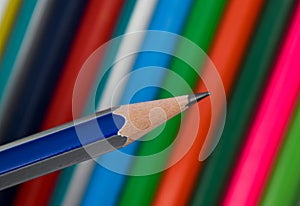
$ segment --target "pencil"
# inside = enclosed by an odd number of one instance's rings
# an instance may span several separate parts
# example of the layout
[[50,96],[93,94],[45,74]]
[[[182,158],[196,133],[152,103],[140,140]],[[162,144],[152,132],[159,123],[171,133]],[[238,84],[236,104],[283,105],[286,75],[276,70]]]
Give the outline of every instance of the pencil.
[[[72,98],[75,83],[82,66],[87,59],[96,49],[109,40],[122,5],[122,0],[102,0],[104,1],[93,0],[89,1],[82,18],[70,51],[64,65],[63,71],[56,86],[56,88],[46,113],[46,116],[42,124],[42,130],[48,129],[55,126],[65,123],[72,120]],[[24,206],[33,204],[44,205],[48,204],[50,199],[50,195],[54,188],[59,172],[55,172],[50,174],[25,183],[21,185],[15,200],[15,205],[20,205]],[[82,114],[87,98],[87,96],[94,81],[95,75],[97,73],[98,69],[95,63],[89,71],[90,72],[86,77],[86,82],[81,88],[81,98],[76,103],[78,106],[78,113]],[[97,59],[97,63],[100,63],[101,59]],[[43,190],[39,189],[43,186]]]
[[[13,77],[7,86],[8,90],[4,96],[5,98],[1,106],[1,113],[0,120],[2,123],[0,126],[0,136],[2,144],[5,144],[18,138],[16,133],[22,130],[19,128],[15,128],[20,125],[21,119],[25,117],[24,112],[28,107],[20,106],[20,102],[26,102],[28,95],[28,91],[31,95],[31,89],[33,85],[37,89],[36,81],[32,82],[32,80],[28,81],[26,80],[31,78],[36,79],[35,73],[36,71],[31,72],[31,66],[30,64],[36,53],[36,49],[39,45],[39,40],[43,35],[43,33],[46,29],[44,25],[47,21],[50,21],[53,14],[52,8],[55,2],[47,2],[46,4],[47,10],[43,14],[39,21],[39,25],[37,29],[33,35],[34,39],[27,44],[27,50],[26,54],[21,51],[16,63],[15,64]],[[26,136],[30,134],[25,134],[21,136]],[[24,101],[23,96],[26,96]]]
[[[15,89],[9,94],[10,98],[8,101],[9,108],[14,108],[13,112],[7,108],[3,114],[4,121],[2,125],[4,129],[0,132],[1,136],[7,137],[11,140],[32,134],[38,132],[47,107],[52,95],[60,73],[63,68],[66,57],[71,47],[72,40],[73,40],[86,4],[86,0],[77,0],[70,2],[65,2],[58,0],[52,0],[53,4],[46,13],[42,26],[40,26],[41,31],[35,39],[35,45],[27,55],[26,61],[18,68],[22,74],[16,79],[17,83]],[[19,102],[26,102],[28,106],[20,106]],[[23,4],[32,2],[27,0]]]
[[272,173],[264,194],[261,201],[261,205],[267,206],[280,205],[297,205],[297,198],[299,197],[300,177],[300,169],[299,162],[300,152],[299,148],[300,144],[300,135],[299,131],[300,119],[300,105],[298,99],[298,106],[286,137],[286,140],[283,145],[276,159],[278,159]]
[[0,3],[0,26],[2,23],[5,11],[7,7],[7,5],[9,1],[10,0],[2,0]]
[[7,43],[7,41],[11,32],[11,30],[15,22],[18,17],[18,13],[22,2],[21,0],[15,0],[11,1],[8,1],[4,10],[4,12],[0,27],[0,59],[1,59]]
[[[231,96],[227,111],[225,127],[217,147],[204,164],[203,171],[199,173],[198,183],[194,191],[194,195],[191,201],[191,205],[218,205],[223,191],[225,191],[226,184],[229,178],[231,169],[238,154],[239,148],[242,143],[246,129],[255,112],[254,112],[265,83],[267,75],[271,71],[273,59],[276,55],[279,48],[282,37],[295,1],[291,0],[282,2],[281,0],[273,0],[267,2],[260,19],[259,23],[256,28],[256,31],[252,39],[251,44],[241,66],[241,70]],[[255,84],[250,85],[248,84],[255,81]]]
[[[238,0],[233,0],[228,2],[227,6],[214,40],[209,56],[215,65],[223,83],[222,87],[218,86],[215,80],[209,80],[211,77],[211,68],[207,67],[203,67],[202,79],[208,79],[207,83],[210,87],[215,89],[211,92],[215,94],[211,99],[212,103],[216,103],[213,107],[205,100],[202,105],[198,105],[201,112],[199,128],[194,143],[187,153],[177,164],[165,171],[155,197],[153,201],[153,205],[186,205],[191,197],[193,189],[195,185],[202,164],[199,159],[203,160],[201,149],[205,143],[207,133],[211,127],[214,131],[219,131],[219,124],[218,119],[221,119],[223,114],[224,100],[222,100],[223,89],[225,90],[226,98],[230,96],[231,89],[233,86],[241,63],[254,29],[264,3],[264,0],[246,0],[242,1]],[[196,117],[192,110],[187,113],[186,120],[183,125],[183,128],[178,135],[178,141],[169,159],[171,161],[181,155],[185,144],[185,139],[191,136],[193,125]],[[205,87],[203,82],[199,81],[195,91],[201,91]],[[216,115],[212,115],[212,109]],[[214,138],[214,136],[210,136],[209,138]],[[214,121],[212,124],[211,119]]]
[[[124,38],[116,59],[117,62],[113,68],[112,75],[105,87],[104,94],[100,101],[99,99],[98,108],[102,108],[106,107],[110,104],[114,105],[119,103],[124,104],[127,100],[124,101],[124,97],[128,99],[129,97],[123,94],[123,90],[126,91],[129,89],[128,84],[135,87],[144,81],[145,72],[139,72],[135,78],[130,77],[124,81],[116,88],[117,83],[126,75],[130,72],[145,67],[143,66],[157,65],[157,55],[146,53],[138,53],[136,54],[133,52],[145,50],[145,42],[156,45],[154,39],[151,35],[141,31],[148,29],[152,30],[163,29],[167,19],[162,17],[159,19],[152,16],[156,16],[159,5],[157,5],[158,0],[140,0],[142,1],[137,1],[128,29],[125,34],[129,34],[129,36],[125,36]],[[120,185],[121,185],[125,178],[104,170],[97,163],[94,168],[92,165],[91,171],[91,175],[85,192],[81,202],[82,205],[98,204],[106,203],[106,205],[114,205],[121,189]],[[150,73],[147,80],[148,82],[155,83],[160,82],[163,76],[162,71],[157,71],[155,77]],[[133,102],[152,100],[154,96],[154,92],[149,92],[143,96],[147,98],[134,98]],[[164,15],[169,16],[174,10],[173,8],[168,10],[164,10]],[[109,161],[111,158],[106,155],[99,158],[103,161],[105,159]],[[97,192],[103,188],[110,194],[99,193],[99,192]],[[111,98],[112,92],[116,98]],[[134,33],[136,33],[135,38],[132,38]],[[123,159],[121,163],[126,164]],[[178,17],[179,23],[181,18]],[[132,55],[127,56],[130,52]],[[113,179],[113,183],[111,183],[111,179]]]
[[94,115],[77,120],[63,125],[16,141],[0,147],[0,157],[1,161],[0,172],[0,190],[11,186],[51,172],[94,157],[117,148],[123,147],[138,139],[153,129],[179,113],[184,111],[192,105],[210,95],[206,92],[193,95],[188,95],[153,101],[127,105],[114,108],[99,112]]
[[[220,18],[222,14],[226,1],[222,0],[218,1],[208,1],[202,0],[200,1],[194,1],[192,7],[188,16],[182,32],[182,36],[188,39],[206,52],[208,51]],[[123,193],[121,194],[120,205],[125,205],[129,202],[133,205],[149,205],[158,187],[161,173],[152,174],[155,169],[161,167],[166,164],[167,153],[166,153],[156,160],[158,161],[145,164],[143,161],[134,161],[130,172],[133,174],[137,171],[150,171],[151,175],[137,176],[130,176],[126,182]],[[201,70],[202,61],[196,61],[204,57],[197,52],[191,52],[191,45],[187,46],[185,41],[179,42],[174,56],[180,56],[181,53],[188,54],[190,62],[185,63],[177,58],[173,58],[170,65],[170,69],[179,75],[183,79],[183,83],[181,82],[171,74],[167,76],[163,84],[162,88],[179,93],[185,93],[188,88],[192,90],[195,86],[198,75],[189,65],[194,65],[194,69]],[[164,129],[156,138],[151,141],[146,141],[142,142],[138,149],[137,156],[146,156],[158,153],[165,150],[172,142],[176,136],[180,123],[180,118],[176,117],[167,123]],[[164,98],[169,97],[169,93],[163,90],[159,94],[159,98]],[[151,138],[152,133],[146,135],[145,139]],[[188,84],[189,88],[184,87],[184,83]],[[137,194],[132,198],[132,193]]]
[[9,81],[11,83],[11,78],[13,76],[12,73],[14,72],[13,67],[23,41],[25,38],[26,34],[29,30],[29,27],[33,13],[37,0],[24,0],[20,8],[20,10],[14,26],[12,29],[10,37],[7,42],[6,49],[4,50],[2,58],[0,62],[0,106],[3,99],[5,92]]
[[[104,60],[100,67],[100,73],[98,79],[102,77],[99,87],[98,85],[94,86],[96,97],[90,97],[84,113],[86,115],[92,114],[95,109],[95,102],[97,103],[101,97],[108,102],[105,106],[97,109],[99,111],[117,104],[110,104],[110,99],[114,89],[110,87],[117,85],[119,81],[131,67],[130,62],[126,59],[127,65],[121,64],[118,62],[110,69],[105,72],[103,68],[109,68],[114,60],[114,58],[119,59],[124,58],[124,50],[126,51],[128,45],[132,45],[132,40],[127,42],[125,37],[120,40],[120,45],[112,44],[105,53]],[[51,201],[50,205],[73,205],[80,202],[89,180],[93,165],[95,164],[93,160],[86,161],[81,164],[66,168],[61,173],[53,195]],[[137,18],[131,15],[137,0],[126,0],[112,38],[116,38],[125,32],[135,32]],[[139,13],[138,20],[141,21],[141,14],[143,18],[147,19],[146,13],[139,9]],[[147,11],[151,13],[151,7],[147,7]],[[138,40],[136,38],[134,44],[138,44]],[[140,30],[144,30],[142,27]],[[126,28],[128,24],[128,29]]]
[[[259,203],[259,199],[261,195],[267,179],[273,165],[275,156],[278,148],[283,139],[285,130],[288,124],[289,118],[291,117],[300,89],[300,69],[299,71],[300,60],[298,54],[300,51],[300,3],[296,8],[294,16],[286,35],[284,42],[277,60],[258,108],[254,119],[250,127],[243,147],[238,160],[232,174],[227,191],[225,193],[222,205],[255,205]],[[280,94],[285,94],[283,99]]]
[[[22,31],[17,30],[18,34],[12,34],[10,41],[14,41],[12,46],[16,53],[8,56],[6,56],[6,52],[11,52],[12,48],[7,48],[4,57],[7,59],[2,63],[7,63],[1,72],[6,72],[7,77],[1,77],[2,83],[5,84],[1,101],[0,114],[0,140],[1,144],[16,140],[22,136],[18,136],[17,132],[22,132],[19,126],[20,122],[26,115],[21,110],[28,109],[21,104],[19,104],[27,101],[27,95],[22,101],[22,96],[26,94],[27,84],[29,82],[24,82],[24,77],[33,74],[29,72],[31,68],[25,66],[32,55],[37,41],[41,36],[44,29],[43,23],[50,20],[51,16],[47,15],[47,9],[52,6],[54,1],[47,1],[47,0],[39,2],[25,0],[22,3],[20,10],[19,17],[16,23],[20,21],[24,23],[28,22],[29,23],[23,38],[15,42],[15,35],[19,35],[22,36]],[[0,200],[3,204],[10,205],[14,200],[15,194],[18,188],[17,187],[12,187],[6,190],[1,191],[0,196]],[[33,14],[29,13],[34,7]],[[21,44],[17,47],[18,42]],[[27,91],[30,90],[30,84],[29,87]],[[23,136],[30,135],[28,133]],[[36,89],[41,87],[35,87]],[[35,105],[38,102],[34,102]]]
[[[30,20],[28,27],[21,42],[20,48],[17,48],[15,59],[11,58],[12,62],[10,64],[12,72],[9,76],[9,80],[2,76],[3,83],[0,83],[0,88],[2,92],[0,102],[0,114],[1,112],[0,118],[2,118],[3,106],[4,105],[8,95],[13,91],[17,81],[19,77],[22,73],[22,66],[26,60],[26,58],[30,53],[34,44],[34,41],[40,32],[40,26],[45,18],[44,14],[50,2],[46,0],[41,2],[37,1],[32,14]],[[5,69],[9,71],[9,68]]]
[[[171,56],[169,54],[173,52],[178,42],[178,38],[174,38],[175,35],[167,32],[171,32],[180,35],[188,13],[192,5],[192,0],[188,0],[183,5],[181,0],[176,0],[171,2],[167,0],[159,0],[154,8],[154,11],[148,27],[149,32],[146,33],[140,48],[136,51],[142,51],[137,56],[132,69],[132,74],[128,79],[123,94],[121,95],[120,104],[126,104],[130,102],[134,103],[144,101],[149,101],[157,98],[160,88],[167,73],[167,69],[160,68],[169,68],[169,64],[171,60]],[[117,204],[118,199],[122,192],[123,186],[127,179],[127,175],[119,175],[100,166],[96,165],[91,177],[88,187],[81,205],[100,204],[113,205]],[[99,160],[103,165],[111,165],[117,159],[122,159],[122,164],[118,164],[118,172],[123,173],[129,172],[129,168],[132,163],[133,159],[125,157],[116,152],[101,156]],[[120,151],[127,154],[134,154],[140,145],[136,142]],[[105,189],[109,194],[99,194],[98,190]],[[116,93],[123,92],[122,85]],[[133,50],[135,46],[128,46],[127,47]],[[122,67],[122,60],[118,66]],[[103,99],[103,102],[107,102],[107,99]],[[149,0],[145,0],[150,4]],[[161,46],[163,41],[163,49]],[[169,36],[165,34],[170,34]]]
[[[126,34],[146,30],[149,23],[153,9],[157,0],[148,1],[148,4],[135,0],[126,0],[123,7],[113,34],[111,38],[112,42],[109,47],[105,53],[104,59],[100,66],[101,68],[98,78],[101,79],[99,85],[95,84],[94,89],[97,89],[96,94],[96,98],[92,94],[89,100],[84,113],[86,114],[93,113],[98,104],[100,99],[105,96],[109,95],[111,98],[112,91],[119,82],[121,78],[114,79],[117,76],[122,76],[122,78],[129,72],[134,62],[136,55],[133,54],[128,56],[128,47],[140,47],[141,42],[143,39],[143,34],[139,39],[137,38],[133,40]],[[122,91],[120,91],[116,96],[121,96]],[[108,103],[110,102],[110,98],[106,98]],[[107,81],[112,78],[115,81]],[[119,60],[124,60],[120,64]],[[110,103],[105,104],[112,106]],[[126,64],[123,63],[125,60]],[[103,100],[106,100],[104,97]],[[106,89],[103,88],[110,88]]]
[[[51,5],[48,10],[44,14],[44,18],[39,32],[36,37],[34,45],[30,51],[22,65],[18,68],[20,71],[13,90],[7,95],[7,99],[3,109],[2,117],[4,120],[0,128],[0,136],[9,138],[9,141],[38,132],[47,107],[53,93],[60,74],[63,68],[64,61],[70,49],[74,34],[78,27],[78,21],[80,18],[86,1],[78,0],[68,3],[57,0],[52,0]],[[27,106],[19,106],[19,102],[26,102]],[[13,111],[8,108],[14,108]]]

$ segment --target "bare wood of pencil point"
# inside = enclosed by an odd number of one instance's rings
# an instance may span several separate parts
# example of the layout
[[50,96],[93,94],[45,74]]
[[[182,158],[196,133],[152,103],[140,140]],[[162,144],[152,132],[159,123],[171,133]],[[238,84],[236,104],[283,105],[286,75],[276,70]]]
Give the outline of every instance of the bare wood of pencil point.
[[113,113],[123,116],[126,120],[126,124],[119,130],[119,135],[128,137],[127,141],[124,146],[125,146],[136,140],[140,138],[158,126],[165,122],[169,119],[184,111],[191,106],[202,99],[210,95],[211,94],[208,92],[191,95],[186,95],[177,97],[158,100],[155,101],[132,104],[122,106],[116,109]]

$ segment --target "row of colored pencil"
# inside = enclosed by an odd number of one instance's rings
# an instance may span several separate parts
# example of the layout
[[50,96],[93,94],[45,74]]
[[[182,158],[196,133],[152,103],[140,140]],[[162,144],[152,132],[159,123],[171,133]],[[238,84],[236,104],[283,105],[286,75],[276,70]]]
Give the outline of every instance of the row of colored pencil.
[[300,174],[299,157],[300,133],[297,127],[300,123],[300,57],[300,3],[296,0],[210,0],[75,0],[71,1],[51,0],[0,0],[0,144],[4,144],[15,140],[112,106],[147,101],[209,90],[212,95],[184,114],[177,116],[136,142],[122,149],[62,170],[32,180],[0,192],[0,205],[30,206],[35,205],[171,205],[299,205]]

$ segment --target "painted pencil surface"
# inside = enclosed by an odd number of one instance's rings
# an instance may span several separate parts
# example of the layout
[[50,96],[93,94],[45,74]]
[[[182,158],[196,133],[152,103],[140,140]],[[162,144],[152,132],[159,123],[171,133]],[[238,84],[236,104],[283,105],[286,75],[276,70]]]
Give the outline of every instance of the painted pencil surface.
[[[297,4],[291,21],[279,54],[273,68],[263,95],[252,123],[248,130],[244,144],[234,168],[222,201],[220,205],[228,206],[235,205],[258,205],[260,197],[267,182],[268,177],[275,161],[275,156],[281,143],[284,139],[284,134],[287,127],[300,91],[300,72],[299,68],[300,62],[299,56],[300,48],[300,4]],[[280,94],[284,94],[284,99]]]
[[[87,58],[99,47],[110,39],[113,30],[116,22],[119,16],[119,12],[123,5],[124,1],[122,0],[90,0],[85,7],[73,40],[72,41],[72,46],[64,62],[63,72],[62,72],[56,85],[56,88],[50,101],[40,129],[43,130],[68,122],[72,120],[72,96],[75,83],[82,65]],[[60,171],[58,171],[26,183],[20,186],[15,197],[14,206],[20,206],[43,205],[48,205],[53,190],[57,183]],[[95,85],[93,85],[97,73],[99,69],[96,65],[104,59],[99,58],[93,67],[90,71],[89,75],[85,76],[85,81],[84,86],[81,87],[82,95],[80,99],[76,100],[77,108],[78,113],[82,114],[91,88]],[[39,189],[43,187],[43,191]]]
[[[209,56],[214,63],[223,83],[223,87],[227,98],[230,98],[231,90],[234,85],[236,77],[239,72],[241,62],[246,50],[257,20],[263,7],[263,1],[259,0],[232,0],[227,3],[211,48],[209,52]],[[223,112],[223,101],[220,99],[221,95],[219,88],[212,91],[215,99],[212,98],[212,102],[218,103],[213,108],[209,105],[204,103],[199,105],[199,109],[201,112],[201,127],[198,127],[197,136],[192,146],[183,158],[175,165],[163,173],[160,184],[153,199],[152,205],[156,206],[165,205],[187,205],[192,194],[200,171],[204,163],[198,159],[204,159],[203,156],[208,145],[206,140],[211,138],[207,137],[207,132],[211,127],[211,118],[214,117],[220,120]],[[191,126],[196,116],[190,111],[188,111],[181,130],[177,137],[178,141],[171,154],[168,161],[173,161],[172,159],[178,157],[182,151],[182,146],[186,136],[190,136]],[[202,79],[209,79],[211,69],[207,68],[203,68],[202,73]],[[200,80],[194,91],[200,91],[205,87]],[[210,108],[214,110],[215,115],[212,115]],[[215,83],[212,80],[207,82]],[[200,109],[204,106],[205,110]],[[173,183],[176,178],[176,184]]]
[[[193,0],[186,0],[183,5],[182,0],[159,0],[153,9],[153,13],[149,17],[150,23],[145,27],[148,31],[140,45],[139,51],[143,51],[156,50],[156,52],[139,52],[131,68],[131,74],[136,74],[130,76],[126,81],[126,89],[124,85],[124,92],[117,101],[116,97],[114,101],[120,104],[126,104],[130,102],[134,103],[144,101],[150,101],[156,99],[161,99],[171,97],[169,96],[160,97],[160,88],[169,89],[178,92],[176,95],[190,92],[181,90],[182,86],[177,83],[177,87],[164,83],[168,81],[168,72],[175,73],[182,77],[181,73],[192,73],[179,66],[177,72],[172,65],[172,55],[166,55],[166,53],[172,54],[180,43],[179,39],[174,37],[182,33],[184,26],[189,15],[189,11],[193,4]],[[127,173],[131,171],[131,165],[135,164],[134,157],[140,149],[143,144],[142,142],[136,142],[125,148],[120,151],[113,152],[102,156],[98,160],[100,164],[95,166],[89,179],[88,186],[81,201],[80,205],[84,206],[88,206],[92,204],[97,205],[101,205],[104,201],[106,205],[117,205],[119,201],[121,193],[127,192],[127,183],[129,179],[127,175],[120,175],[112,171],[106,169],[100,165],[110,165],[116,161],[113,160],[122,158],[122,164],[118,164],[118,172]],[[146,15],[150,10],[150,5],[141,10],[143,14],[138,18],[144,21]],[[135,44],[128,44],[127,49],[133,49]],[[123,158],[123,153],[129,154],[128,158]],[[143,199],[142,194],[133,192],[138,196]],[[122,68],[127,67],[120,61],[119,61]],[[144,194],[140,188],[135,189],[143,194]],[[111,100],[103,97],[101,101]],[[108,191],[106,193],[98,193],[102,190]],[[120,74],[120,70],[116,69],[116,73]],[[146,0],[147,4],[154,1]],[[185,78],[183,83],[188,83]],[[136,43],[136,38],[133,39]],[[121,74],[121,77],[125,76]]]
[[[94,101],[91,96],[88,102],[84,114],[88,115],[94,112],[95,104],[99,106],[99,99],[103,100],[104,104],[96,110],[100,111],[111,106],[119,105],[110,101],[112,92],[115,87],[131,68],[132,67],[131,62],[135,55],[132,55],[124,59],[126,63],[122,65],[119,61],[109,70],[105,71],[106,66],[115,60],[123,57],[124,51],[128,51],[128,45],[138,44],[138,40],[132,41],[128,41],[125,35],[116,47],[112,45],[107,50],[100,71],[98,79],[102,79],[97,91],[98,95]],[[52,195],[49,205],[74,205],[81,201],[88,184],[89,179],[94,167],[95,163],[92,159],[91,161],[86,161],[81,164],[66,168],[60,174],[55,187],[55,191]],[[126,0],[113,34],[112,38],[118,37],[125,34],[141,30],[145,30],[145,28],[139,29],[135,28],[137,25],[137,19],[141,21],[141,16],[135,17],[135,13],[142,13],[143,19],[146,21],[145,9],[136,8],[136,0]],[[150,8],[147,4],[147,12],[152,13]],[[101,78],[101,74],[108,73],[105,75]],[[140,12],[136,12],[137,9]],[[151,2],[147,0],[146,2]]]
[[83,118],[75,121],[19,140],[0,147],[0,190],[31,179],[95,157],[107,152],[123,147],[140,138],[144,135],[169,119],[182,112],[192,105],[211,94],[207,92],[194,95],[189,95],[135,104],[126,105],[96,113],[96,115]]
[[296,203],[299,197],[300,175],[300,167],[299,163],[300,151],[299,149],[300,145],[300,133],[299,129],[300,121],[300,104],[299,102],[297,108],[295,112],[293,120],[291,124],[288,132],[285,137],[286,139],[284,143],[280,149],[280,151],[277,155],[277,161],[271,174],[267,185],[261,200],[260,204],[265,206],[280,205],[299,205],[300,202]]
[[[193,1],[181,33],[180,35],[190,40],[205,52],[207,53],[210,47],[216,29],[223,12],[226,1],[222,0],[207,1],[205,0],[196,0],[198,1]],[[126,206],[129,201],[131,206],[150,205],[153,198],[160,184],[161,172],[155,174],[142,176],[126,176],[126,183],[118,201],[117,201],[120,206]],[[168,89],[185,94],[190,89],[194,89],[196,84],[198,75],[195,75],[195,70],[191,69],[191,67],[183,61],[177,58],[173,58],[170,63],[169,67],[171,71],[179,75],[183,82],[180,84],[172,74],[167,75],[161,87],[167,90],[159,91],[158,98],[166,98],[171,96]],[[178,116],[169,121],[165,126],[164,130],[155,138],[155,141],[145,141],[140,143],[138,150],[134,153],[129,153],[137,156],[147,156],[150,154],[155,154],[164,150],[173,143],[177,135],[177,132],[181,126],[181,118]],[[183,41],[178,43],[176,50],[174,50],[175,54],[179,56],[183,53],[189,51],[188,55],[192,62],[197,62],[194,60],[199,60],[200,56],[198,52],[191,52]],[[147,164],[147,168],[151,170],[158,165],[166,165],[169,153],[164,156],[164,157],[154,162]],[[138,168],[145,168],[143,161],[136,159],[128,171],[131,173],[135,173],[137,171],[142,171]],[[200,61],[194,68],[200,73],[202,69]],[[178,13],[182,13],[182,1],[179,1],[179,9]],[[151,138],[153,134],[149,133],[145,139]],[[178,15],[176,13],[174,22],[177,22]],[[188,89],[182,83],[189,85]],[[164,198],[168,199],[169,195],[165,195]],[[201,122],[202,120],[202,110],[201,112]],[[181,193],[186,191],[181,189]]]
[[[251,45],[248,49],[241,66],[239,75],[232,92],[228,106],[226,118],[226,123],[221,137],[217,147],[206,162],[202,172],[200,169],[197,186],[194,190],[194,195],[191,201],[191,206],[206,205],[217,205],[221,200],[223,192],[226,191],[226,186],[230,176],[233,167],[239,155],[239,152],[249,125],[252,119],[255,115],[255,109],[263,92],[264,85],[267,80],[269,72],[271,72],[273,60],[280,48],[280,42],[285,31],[285,27],[289,21],[289,15],[293,7],[294,1],[290,0],[282,2],[281,0],[275,0],[273,1],[268,1],[264,9],[251,41]],[[250,88],[249,82],[255,82]]]

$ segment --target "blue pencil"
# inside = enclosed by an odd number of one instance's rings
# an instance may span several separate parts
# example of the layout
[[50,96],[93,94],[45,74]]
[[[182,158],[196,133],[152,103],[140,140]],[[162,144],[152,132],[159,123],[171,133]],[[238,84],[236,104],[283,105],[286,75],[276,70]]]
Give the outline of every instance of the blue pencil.
[[[167,71],[168,70],[159,68],[167,68],[172,56],[165,54],[156,52],[144,52],[139,54],[132,71],[136,73],[131,77],[129,79],[121,99],[121,104],[132,103],[152,100],[156,97],[159,91],[159,87],[162,83],[164,77]],[[82,205],[99,205],[105,203],[105,205],[115,205],[117,201],[123,185],[126,179],[126,176],[117,174],[102,167],[103,166],[96,165],[96,166],[90,180],[89,185],[82,201]],[[148,30],[152,30],[165,31],[180,34],[186,18],[193,1],[191,0],[185,1],[183,5],[182,0],[167,1],[169,0],[160,0],[157,6],[153,17],[150,23]],[[146,51],[154,47],[158,48],[163,44],[163,49],[169,51],[170,54],[176,47],[176,38],[167,39],[165,35],[160,35],[154,32],[150,32],[145,38],[142,49]],[[118,165],[119,172],[126,173],[131,165],[132,159],[128,158],[128,159],[116,162],[114,161],[119,158],[118,153],[113,152],[109,154],[104,155],[100,158],[100,162],[104,164],[110,164],[115,162]],[[136,142],[125,149],[120,151],[134,155],[138,147],[138,143]],[[141,69],[139,68],[151,67],[152,69]],[[136,93],[139,90],[145,86],[147,87]],[[152,88],[148,86],[152,84]]]
[[[101,154],[126,146],[147,133],[174,116],[184,111],[192,105],[204,98],[210,95],[208,92],[194,95],[187,95],[142,103],[125,105],[98,112],[96,114],[53,128],[5,145],[0,147],[0,190],[34,178],[98,156]],[[160,108],[167,114],[167,118],[161,119],[160,111],[153,112],[153,108]],[[150,121],[149,117],[150,111],[154,118]]]

